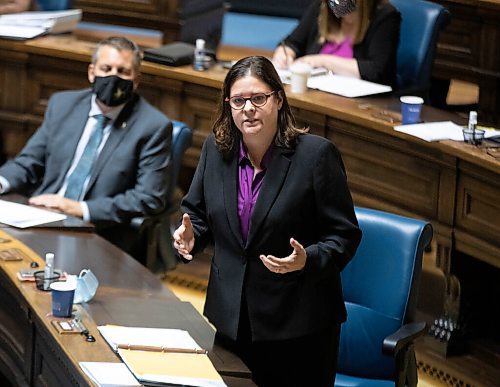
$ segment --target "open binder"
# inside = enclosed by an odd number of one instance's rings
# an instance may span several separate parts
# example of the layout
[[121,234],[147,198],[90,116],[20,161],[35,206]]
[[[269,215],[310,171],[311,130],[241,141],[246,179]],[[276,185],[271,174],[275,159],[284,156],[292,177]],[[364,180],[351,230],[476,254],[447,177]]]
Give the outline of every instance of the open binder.
[[128,327],[112,325],[98,326],[101,334],[111,347],[116,352],[138,380],[143,383],[147,384],[162,385],[160,384],[207,387],[219,387],[226,386],[221,377],[217,372],[208,357],[206,350],[200,347],[187,331],[175,329]]

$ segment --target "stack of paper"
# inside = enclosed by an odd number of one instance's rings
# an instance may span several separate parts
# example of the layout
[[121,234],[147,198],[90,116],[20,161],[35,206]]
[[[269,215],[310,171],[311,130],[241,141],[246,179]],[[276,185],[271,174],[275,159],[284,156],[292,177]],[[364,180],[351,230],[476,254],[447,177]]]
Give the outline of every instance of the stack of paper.
[[[447,140],[464,141],[463,132],[463,126],[458,125],[450,121],[446,121],[442,122],[435,122],[406,125],[401,125],[393,127],[395,130],[401,132],[417,137],[429,142],[434,141]],[[500,135],[500,131],[489,129],[485,131],[485,138],[495,137]]]
[[46,33],[50,33],[54,34],[74,31],[82,17],[82,11],[79,9],[70,10],[47,12],[26,12],[4,15],[0,16],[0,36],[3,37],[17,39],[29,39]]
[[213,366],[205,350],[200,347],[187,331],[174,329],[144,328],[107,325],[98,327],[101,334],[109,344],[118,354],[139,381],[146,383],[161,383],[179,385],[210,387],[219,387],[226,386],[222,379]]
[[141,385],[132,374],[124,363],[96,362],[80,362],[79,365],[89,378],[100,387],[140,387]]

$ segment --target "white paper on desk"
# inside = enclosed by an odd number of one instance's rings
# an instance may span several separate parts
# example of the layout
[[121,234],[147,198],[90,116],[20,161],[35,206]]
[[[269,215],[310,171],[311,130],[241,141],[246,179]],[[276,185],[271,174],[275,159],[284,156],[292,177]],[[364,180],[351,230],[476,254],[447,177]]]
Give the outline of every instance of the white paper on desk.
[[45,33],[46,29],[42,27],[28,27],[16,25],[4,25],[0,24],[0,37],[16,39],[30,39],[41,35]]
[[202,349],[190,335],[187,331],[178,329],[147,328],[137,327],[129,327],[113,325],[105,325],[103,326],[98,326],[99,331],[115,352],[117,349],[118,345],[135,345],[157,347],[192,349]]
[[[0,36],[21,39],[26,39],[34,37],[44,33],[55,33],[53,34],[68,32],[75,30],[82,16],[82,10],[78,9],[73,9],[69,10],[48,12],[24,12],[4,15],[0,16]],[[24,31],[25,29],[30,31]]]
[[450,121],[443,122],[435,122],[394,126],[394,130],[401,132],[417,137],[429,142],[449,139],[459,141],[463,141],[463,135],[462,131],[463,127]]
[[[394,130],[401,132],[417,137],[429,142],[434,141],[447,140],[464,141],[463,132],[463,126],[454,123],[450,121],[446,121],[442,122],[438,122],[424,123],[405,125],[394,126]],[[488,129],[485,132],[485,138],[500,136],[500,131]]]
[[0,222],[14,227],[25,228],[53,222],[63,220],[67,218],[66,215],[26,205],[0,200]]
[[141,385],[127,367],[124,363],[98,362],[80,362],[79,364],[82,369],[89,378],[100,387],[129,387],[127,386],[138,387]]
[[323,91],[351,98],[383,93],[392,91],[392,88],[389,86],[375,83],[351,77],[342,76],[334,74],[327,74],[318,76],[310,77],[308,81],[308,88],[317,89]]

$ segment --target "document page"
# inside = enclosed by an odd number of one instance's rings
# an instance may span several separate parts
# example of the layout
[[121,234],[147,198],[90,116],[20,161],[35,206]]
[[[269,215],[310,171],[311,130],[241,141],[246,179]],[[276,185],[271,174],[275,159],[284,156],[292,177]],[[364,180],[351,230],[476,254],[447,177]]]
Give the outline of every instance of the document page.
[[55,222],[66,219],[66,215],[57,213],[47,210],[26,205],[0,200],[0,222],[14,227],[25,228],[47,223]]
[[[401,132],[417,137],[429,142],[434,141],[445,140],[464,141],[463,132],[463,126],[458,125],[450,121],[445,121],[441,122],[420,123],[416,124],[394,126],[394,130]],[[485,138],[500,136],[500,131],[498,130],[489,129],[485,131]]]
[[389,86],[366,81],[360,79],[332,74],[324,75],[310,77],[307,84],[309,88],[317,89],[323,91],[351,98],[383,93],[392,91],[392,88]]
[[79,365],[88,377],[99,386],[104,387],[140,387],[141,385],[127,367],[124,363],[98,362],[80,362]]

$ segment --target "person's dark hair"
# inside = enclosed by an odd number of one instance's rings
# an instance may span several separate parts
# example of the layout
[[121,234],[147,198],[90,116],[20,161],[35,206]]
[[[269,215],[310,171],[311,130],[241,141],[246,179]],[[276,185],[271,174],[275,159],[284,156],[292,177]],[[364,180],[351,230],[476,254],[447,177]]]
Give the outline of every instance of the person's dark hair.
[[238,79],[248,76],[252,76],[260,80],[270,86],[271,90],[275,91],[274,97],[283,99],[281,108],[278,113],[277,134],[275,138],[275,145],[286,148],[293,148],[299,135],[307,132],[309,128],[298,128],[290,107],[288,103],[282,82],[273,65],[267,58],[260,56],[250,56],[239,60],[229,71],[225,78],[219,101],[217,112],[213,127],[213,131],[217,148],[223,155],[226,158],[233,154],[241,139],[241,135],[232,118],[231,108],[225,99],[230,97],[230,92],[233,85]]
[[110,46],[114,48],[119,51],[126,50],[133,52],[133,68],[135,73],[138,74],[142,58],[142,54],[138,45],[134,42],[125,37],[117,36],[112,36],[114,37],[109,37],[99,42],[96,47],[93,54],[91,63],[95,65],[97,61],[99,54],[99,50],[104,46]]

